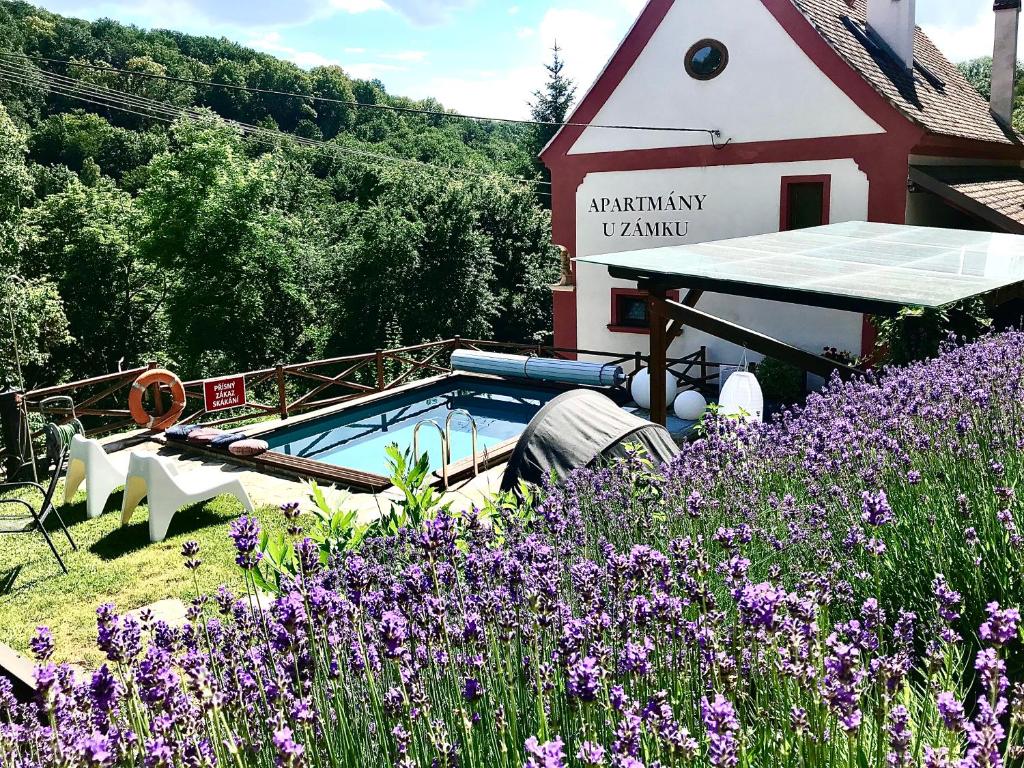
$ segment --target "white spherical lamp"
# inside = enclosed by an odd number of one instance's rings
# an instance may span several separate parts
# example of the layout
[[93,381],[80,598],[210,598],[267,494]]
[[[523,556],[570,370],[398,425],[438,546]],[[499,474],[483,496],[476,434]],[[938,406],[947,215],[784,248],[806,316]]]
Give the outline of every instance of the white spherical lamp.
[[[630,387],[630,394],[637,405],[646,410],[651,410],[651,393],[649,369],[643,368],[633,377]],[[678,393],[678,384],[674,376],[667,371],[665,375],[666,387],[666,407],[670,407]]]
[[754,374],[747,371],[736,371],[729,377],[722,388],[719,400],[719,410],[725,416],[759,422],[763,420],[764,402],[762,390]]
[[700,392],[691,389],[681,392],[677,397],[674,404],[674,411],[677,417],[684,421],[695,421],[699,420],[705,411],[707,406],[706,400]]

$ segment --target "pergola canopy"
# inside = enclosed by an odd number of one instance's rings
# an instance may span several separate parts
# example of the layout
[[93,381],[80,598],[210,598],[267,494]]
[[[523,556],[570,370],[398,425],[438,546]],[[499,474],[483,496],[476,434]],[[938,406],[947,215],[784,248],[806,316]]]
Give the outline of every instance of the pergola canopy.
[[[651,420],[664,425],[666,416],[665,379],[668,346],[686,325],[768,356],[772,356],[819,375],[855,376],[857,369],[696,309],[704,291],[871,314],[895,314],[903,307],[938,307],[981,295],[996,305],[1024,295],[1024,236],[972,231],[860,222],[849,222],[793,231],[695,244],[582,257],[576,261],[605,266],[613,277],[631,280],[648,289],[650,329]],[[689,289],[681,303],[668,299],[668,289]]]
[[893,314],[906,306],[937,307],[980,295],[1018,291],[1024,282],[1024,236],[996,233],[861,222],[849,222],[798,230],[709,242],[582,257],[576,261],[606,266],[612,276],[668,288],[686,288],[873,314]]

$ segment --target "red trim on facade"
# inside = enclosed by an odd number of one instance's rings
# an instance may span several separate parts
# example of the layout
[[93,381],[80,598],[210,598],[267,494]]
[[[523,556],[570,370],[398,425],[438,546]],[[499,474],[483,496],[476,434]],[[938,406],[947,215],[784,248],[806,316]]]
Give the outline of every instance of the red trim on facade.
[[984,142],[957,137],[927,134],[922,137],[921,141],[912,148],[911,153],[919,155],[955,157],[962,158],[973,158],[987,160],[1004,160],[1018,162],[1024,160],[1024,144],[1006,144],[991,142]]
[[[576,255],[576,194],[587,173],[846,159],[853,159],[869,179],[868,217],[871,221],[905,223],[907,178],[910,153],[1017,158],[1024,157],[1024,148],[930,137],[885,99],[831,47],[791,0],[761,0],[765,7],[818,68],[884,129],[884,133],[779,141],[732,143],[719,150],[710,145],[570,155],[569,151],[586,128],[563,128],[540,156],[552,173],[552,240]],[[673,5],[673,0],[650,0],[604,71],[569,119],[584,124],[592,121],[636,61]],[[575,346],[577,310],[575,290],[555,292],[555,335],[558,346]],[[867,329],[861,342],[869,343]]]
[[781,178],[780,205],[780,231],[785,231],[789,229],[789,204],[790,200],[789,187],[795,184],[809,184],[816,183],[822,185],[822,201],[821,224],[830,224],[831,192],[832,175],[828,174],[821,175],[785,176]]
[[861,357],[864,359],[870,359],[873,355],[878,336],[877,330],[871,321],[871,316],[863,314],[862,322]]
[[569,349],[577,349],[577,310],[576,287],[552,288],[554,346]]
[[[604,70],[576,108],[567,122],[587,124],[591,122],[626,75],[657,30],[673,5],[674,0],[650,0],[647,4]],[[548,158],[557,158],[566,155],[585,129],[584,127],[563,127],[541,154],[541,158],[550,169]]]
[[[618,308],[618,297],[625,296],[644,298],[648,297],[648,290],[613,287],[610,291],[611,308],[610,313],[611,322],[607,326],[608,330],[617,333],[625,333],[649,335],[650,331],[649,322],[643,326],[631,326],[621,324]],[[678,302],[680,293],[678,290],[669,290],[666,295],[669,300]]]

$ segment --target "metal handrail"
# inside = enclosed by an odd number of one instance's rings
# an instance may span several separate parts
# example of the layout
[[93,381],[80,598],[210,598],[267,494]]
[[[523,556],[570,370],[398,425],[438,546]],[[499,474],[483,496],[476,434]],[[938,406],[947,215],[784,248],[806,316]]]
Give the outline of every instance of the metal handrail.
[[418,448],[418,437],[419,429],[426,424],[432,425],[438,430],[441,441],[442,463],[442,482],[445,489],[449,488],[448,473],[448,465],[450,462],[450,449],[445,432],[437,421],[433,419],[426,419],[416,424],[413,431],[412,439],[413,461],[418,462],[420,455]]
[[479,465],[477,449],[478,439],[478,429],[474,416],[467,410],[462,408],[458,408],[451,411],[448,415],[445,422],[445,439],[448,449],[450,459],[451,443],[451,421],[456,414],[462,413],[468,418],[471,426],[473,474],[475,478],[479,473]]

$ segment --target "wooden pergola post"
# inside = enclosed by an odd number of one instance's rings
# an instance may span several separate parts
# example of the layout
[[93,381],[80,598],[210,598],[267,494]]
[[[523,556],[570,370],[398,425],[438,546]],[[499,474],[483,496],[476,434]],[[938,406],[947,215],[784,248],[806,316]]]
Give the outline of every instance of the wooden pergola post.
[[648,312],[650,328],[649,374],[651,405],[650,411],[651,421],[664,426],[667,420],[666,385],[667,351],[670,340],[666,326],[667,319],[661,309],[667,298],[667,291],[662,285],[651,285],[648,290]]

